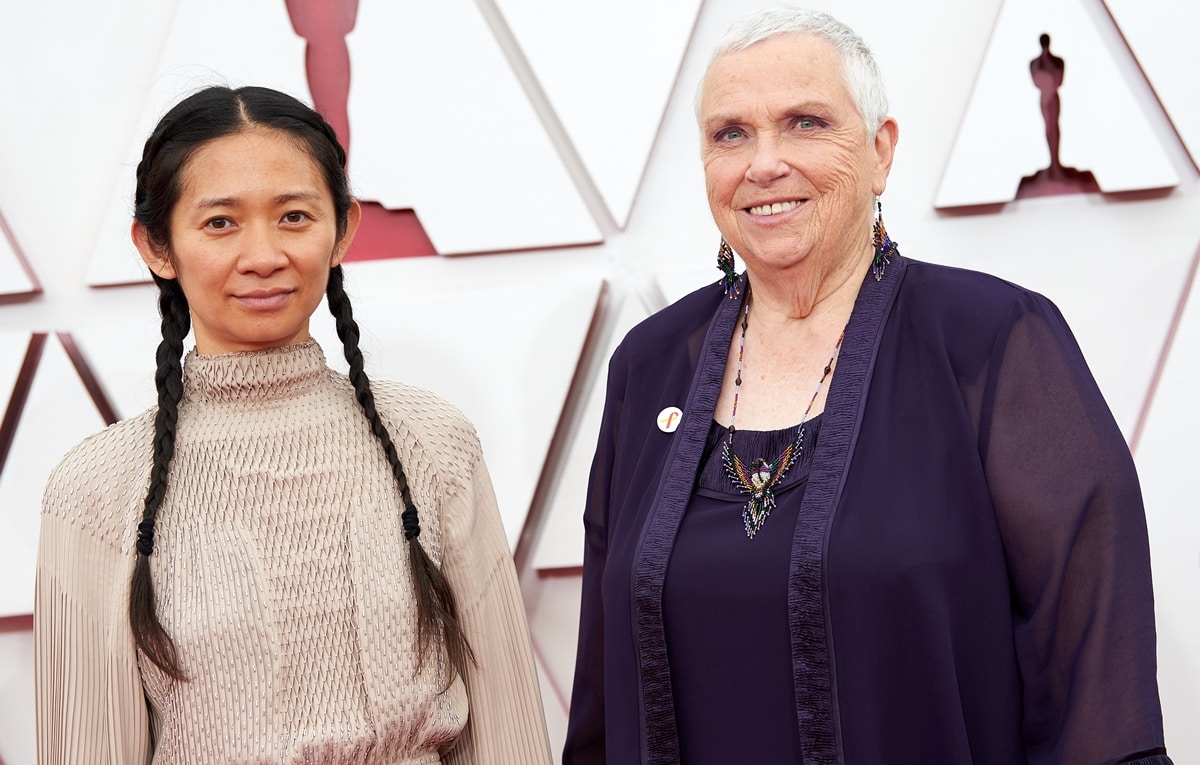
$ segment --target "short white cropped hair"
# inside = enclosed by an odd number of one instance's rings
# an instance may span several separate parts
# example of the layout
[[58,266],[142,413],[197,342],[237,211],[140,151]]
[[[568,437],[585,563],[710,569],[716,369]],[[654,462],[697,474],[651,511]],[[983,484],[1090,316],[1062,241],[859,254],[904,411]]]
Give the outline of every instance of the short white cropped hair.
[[777,7],[758,11],[735,22],[716,45],[697,92],[696,111],[699,116],[704,84],[714,63],[724,54],[741,51],[759,42],[783,34],[798,34],[815,36],[828,42],[839,52],[845,81],[863,119],[869,140],[873,139],[879,127],[888,115],[888,104],[882,80],[872,52],[856,32],[829,14],[809,9],[793,7]]

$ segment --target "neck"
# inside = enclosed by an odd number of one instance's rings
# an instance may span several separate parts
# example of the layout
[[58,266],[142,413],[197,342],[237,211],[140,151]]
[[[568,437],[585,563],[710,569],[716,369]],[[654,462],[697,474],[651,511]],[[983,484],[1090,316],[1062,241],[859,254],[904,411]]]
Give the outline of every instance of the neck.
[[784,271],[757,272],[752,266],[746,265],[754,296],[756,320],[767,326],[814,318],[829,318],[844,323],[855,301],[864,276],[873,256],[873,250],[869,246],[853,256],[832,262],[811,262],[807,259]]

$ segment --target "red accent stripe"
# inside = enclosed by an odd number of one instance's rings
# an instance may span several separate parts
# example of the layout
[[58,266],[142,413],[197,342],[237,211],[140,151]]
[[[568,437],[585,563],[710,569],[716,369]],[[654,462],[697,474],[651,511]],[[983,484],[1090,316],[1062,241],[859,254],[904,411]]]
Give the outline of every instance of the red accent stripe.
[[362,219],[356,235],[346,257],[347,262],[429,256],[438,254],[428,237],[414,210],[390,210],[375,202],[361,202]]
[[[28,631],[33,630],[33,614],[4,617],[0,618],[0,634],[6,633]],[[3,761],[0,757],[0,765],[3,765]]]

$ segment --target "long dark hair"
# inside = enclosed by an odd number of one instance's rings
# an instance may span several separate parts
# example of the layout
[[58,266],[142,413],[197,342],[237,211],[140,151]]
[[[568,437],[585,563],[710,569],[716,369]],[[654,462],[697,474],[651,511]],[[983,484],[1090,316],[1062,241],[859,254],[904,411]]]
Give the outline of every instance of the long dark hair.
[[[182,100],[161,119],[145,144],[142,158],[137,168],[134,218],[144,229],[150,245],[163,254],[170,255],[170,216],[179,198],[182,171],[192,154],[209,141],[259,126],[285,132],[295,139],[321,170],[334,202],[339,238],[345,234],[352,203],[345,170],[345,153],[329,124],[316,111],[284,93],[261,87],[210,87]],[[173,641],[158,619],[149,561],[154,545],[154,523],[168,486],[182,389],[182,346],[190,328],[189,304],[177,280],[153,276],[159,290],[162,339],[157,351],[156,383],[158,398],[153,444],[153,464],[136,541],[137,557],[132,578],[129,611],[130,626],[137,644],[146,657],[172,679],[187,680]],[[433,636],[441,633],[451,670],[448,683],[475,659],[461,627],[454,595],[446,579],[419,542],[420,525],[408,483],[391,436],[378,413],[359,347],[359,334],[339,265],[331,270],[326,291],[329,308],[334,317],[357,400],[387,458],[404,503],[401,518],[409,549],[410,568],[417,598],[418,668],[423,661]]]

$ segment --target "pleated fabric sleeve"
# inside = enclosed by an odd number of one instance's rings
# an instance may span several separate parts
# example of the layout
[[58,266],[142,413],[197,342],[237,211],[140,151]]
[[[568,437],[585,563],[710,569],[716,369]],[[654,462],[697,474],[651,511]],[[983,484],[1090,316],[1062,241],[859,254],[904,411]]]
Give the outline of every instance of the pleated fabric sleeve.
[[311,342],[256,352],[187,358],[170,484],[157,517],[152,569],[158,617],[173,640],[188,681],[176,683],[137,653],[127,611],[136,531],[148,483],[154,410],[87,438],[66,456],[50,479],[44,501],[35,622],[38,745],[40,763],[180,764],[321,762],[330,765],[536,765],[550,760],[538,682],[515,570],[475,429],[459,410],[428,391],[388,381],[373,382],[377,410],[393,439],[420,517],[420,545],[445,575],[456,597],[463,627],[480,663],[450,683],[442,635],[434,633],[423,662],[417,649],[417,600],[401,518],[401,490],[346,377],[327,368],[320,347]]
[[[38,762],[42,765],[73,765],[79,763],[116,765],[151,761],[151,726],[127,614],[134,525],[141,503],[122,500],[137,495],[136,487],[145,485],[145,465],[121,459],[128,450],[149,450],[150,421],[144,416],[114,426],[84,442],[59,465],[50,478],[44,497],[36,584],[34,646]],[[105,483],[80,493],[72,478],[84,469],[105,476]]]
[[468,668],[469,719],[457,742],[443,760],[454,765],[534,765],[552,761],[523,601],[491,482],[482,457],[475,460],[464,485],[450,487],[444,500],[443,517],[444,544],[443,569],[457,598],[462,624],[479,666]]

